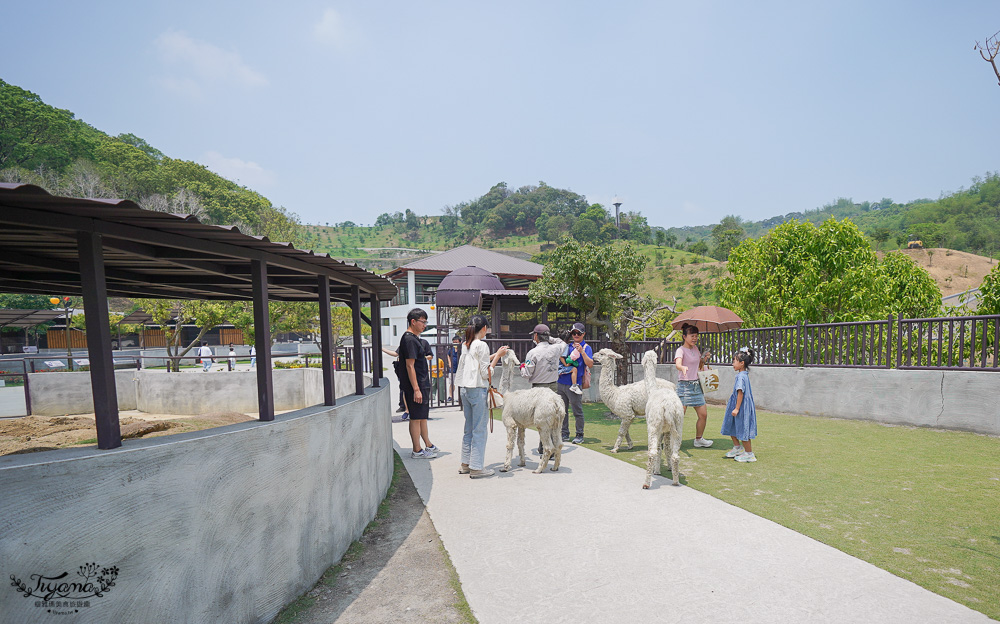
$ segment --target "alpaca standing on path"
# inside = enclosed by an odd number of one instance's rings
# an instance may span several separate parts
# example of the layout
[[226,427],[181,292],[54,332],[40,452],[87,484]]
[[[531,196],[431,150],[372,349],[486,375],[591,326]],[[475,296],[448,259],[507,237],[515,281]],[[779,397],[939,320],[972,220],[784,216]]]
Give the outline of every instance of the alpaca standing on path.
[[[614,380],[615,362],[623,357],[607,347],[597,352],[593,359],[602,365],[599,390],[601,400],[621,421],[619,432],[611,452],[617,453],[624,438],[629,449],[634,448],[629,433],[629,429],[634,417],[646,415],[647,387],[644,380],[623,386],[616,386]],[[666,380],[655,378],[655,365],[652,376],[658,387],[676,392],[674,384]]]
[[565,409],[562,399],[551,389],[542,387],[510,391],[511,380],[520,363],[513,351],[508,351],[503,357],[503,365],[499,387],[500,392],[503,396],[503,423],[507,431],[507,445],[505,462],[500,472],[510,471],[514,442],[516,437],[520,458],[518,466],[525,467],[524,434],[526,428],[537,428],[543,449],[538,468],[532,472],[540,474],[547,465],[550,457],[555,458],[551,471],[558,471],[561,463],[561,453],[562,443],[560,431]]
[[669,446],[669,462],[674,486],[679,486],[679,452],[682,436],[684,410],[681,401],[674,390],[657,387],[655,381],[657,354],[650,349],[644,355],[642,361],[648,393],[648,400],[645,411],[648,435],[648,448],[647,471],[643,489],[649,489],[653,472],[661,475],[661,466],[660,453],[667,454]]

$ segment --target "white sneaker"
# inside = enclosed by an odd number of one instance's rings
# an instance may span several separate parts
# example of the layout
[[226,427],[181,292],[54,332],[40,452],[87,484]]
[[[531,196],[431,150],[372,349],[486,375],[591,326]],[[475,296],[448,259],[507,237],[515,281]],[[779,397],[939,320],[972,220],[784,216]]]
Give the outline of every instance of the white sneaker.
[[714,442],[713,440],[707,440],[703,438],[695,438],[693,445],[696,447],[707,448],[712,446]]
[[427,446],[425,450],[431,452],[435,455],[440,452],[440,448],[435,446],[437,445],[432,445],[428,447]]
[[436,453],[433,452],[428,449],[423,449],[417,452],[411,451],[411,458],[416,459],[420,459],[424,458],[428,459],[436,457]]
[[575,384],[571,386],[569,390],[579,395],[582,395],[582,390],[579,385]]
[[734,446],[730,451],[725,454],[724,458],[734,458],[744,453],[744,448],[741,446]]
[[495,474],[493,469],[488,468],[484,468],[479,470],[471,469],[470,472],[470,478],[474,479],[483,478],[491,476]]
[[746,452],[734,458],[738,462],[744,463],[751,462],[756,462],[757,460],[753,452]]

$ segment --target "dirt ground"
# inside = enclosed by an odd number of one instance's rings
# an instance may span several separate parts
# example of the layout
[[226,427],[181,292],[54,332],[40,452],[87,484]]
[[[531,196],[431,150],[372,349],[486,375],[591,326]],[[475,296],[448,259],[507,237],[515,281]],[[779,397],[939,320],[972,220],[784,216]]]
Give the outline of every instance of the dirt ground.
[[996,261],[989,258],[965,252],[942,248],[931,249],[909,249],[901,251],[927,270],[940,288],[943,296],[957,294],[981,285],[985,276],[996,266]]
[[[96,428],[94,414],[69,416],[31,416],[0,419],[0,455],[36,452],[68,447],[87,446],[96,446]],[[219,412],[195,416],[184,416],[146,413],[135,411],[121,411],[120,418],[123,438],[152,437],[205,429],[251,420],[258,416],[232,412]]]

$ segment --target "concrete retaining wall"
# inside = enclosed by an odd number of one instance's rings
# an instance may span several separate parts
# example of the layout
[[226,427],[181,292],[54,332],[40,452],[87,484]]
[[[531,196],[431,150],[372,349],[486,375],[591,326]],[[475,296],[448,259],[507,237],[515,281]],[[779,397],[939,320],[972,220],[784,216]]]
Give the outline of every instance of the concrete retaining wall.
[[[0,592],[0,623],[55,621],[73,623],[140,622],[268,622],[289,602],[309,589],[328,567],[337,561],[373,517],[390,484],[393,468],[390,403],[394,401],[386,381],[380,389],[368,388],[366,396],[345,397],[334,407],[315,407],[277,416],[274,422],[253,422],[147,440],[126,440],[123,447],[114,450],[68,449],[0,457],[0,557],[8,591]],[[76,572],[88,563],[118,570],[113,586],[101,596],[88,596],[89,606],[54,607],[9,587],[11,574],[33,589],[38,575],[53,577],[69,572],[62,582],[83,581]]]
[[[138,410],[149,413],[193,415],[222,411],[257,413],[258,409],[256,371],[240,371],[209,373],[167,373],[163,371],[124,370],[115,372],[119,410]],[[94,411],[90,376],[89,372],[53,372],[32,374],[29,378],[33,414],[47,416],[90,413]],[[275,410],[299,409],[323,402],[322,372],[316,368],[274,369],[273,376]],[[337,398],[352,394],[355,390],[354,372],[337,370],[335,380]],[[371,384],[371,375],[365,375],[366,384]]]
[[[996,399],[1000,382],[1000,374],[993,372],[958,371],[920,371],[885,369],[751,367],[751,383],[757,408],[762,410],[968,431],[1000,436],[1000,402]],[[731,394],[735,375],[731,366],[714,366],[720,377],[720,390],[708,394],[706,398],[726,401]],[[594,366],[592,387],[584,392],[584,401],[600,401],[599,388],[600,366]],[[657,376],[677,383],[677,372],[672,364],[657,366]],[[633,367],[633,379],[643,379],[642,367],[637,365]]]

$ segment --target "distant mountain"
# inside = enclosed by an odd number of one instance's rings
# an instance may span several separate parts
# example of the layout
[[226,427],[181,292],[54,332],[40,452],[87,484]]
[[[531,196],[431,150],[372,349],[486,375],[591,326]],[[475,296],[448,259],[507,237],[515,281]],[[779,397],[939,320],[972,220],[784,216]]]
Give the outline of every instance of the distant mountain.
[[45,104],[38,95],[0,80],[0,181],[35,184],[54,194],[90,198],[115,198],[132,200],[145,208],[159,211],[193,214],[206,223],[225,225],[235,224],[247,233],[269,236],[272,240],[295,241],[297,234],[297,218],[258,193],[217,175],[198,163],[170,158],[134,134],[111,136],[75,118],[72,112]]
[[[875,202],[855,203],[851,200],[843,198],[817,209],[791,213],[749,223],[738,219],[746,237],[757,238],[780,224],[794,219],[818,224],[832,217],[839,219],[849,218],[859,226],[872,240],[877,249],[906,248],[908,240],[919,239],[925,247],[944,247],[976,254],[992,256],[1000,252],[1000,177],[995,173],[989,173],[983,178],[974,178],[970,187],[936,200],[921,199],[900,205],[888,198]],[[715,224],[689,227],[667,228],[667,234],[676,238],[679,247],[688,247],[693,243],[703,241],[713,248]]]

